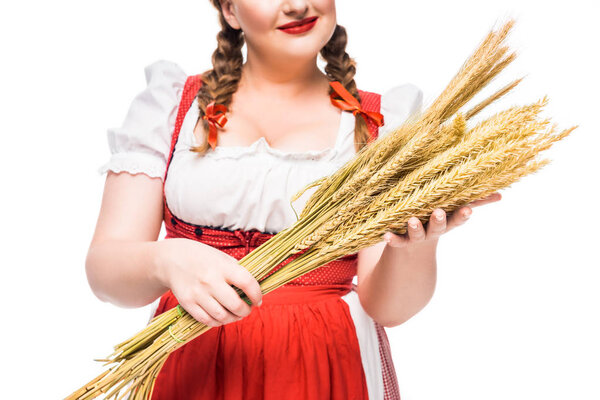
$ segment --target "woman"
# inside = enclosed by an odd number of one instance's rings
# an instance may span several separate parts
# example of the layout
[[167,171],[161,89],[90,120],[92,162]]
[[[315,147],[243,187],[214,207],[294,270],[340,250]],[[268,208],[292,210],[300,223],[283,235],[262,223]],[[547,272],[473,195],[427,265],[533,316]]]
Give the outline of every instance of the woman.
[[[393,87],[383,95],[358,90],[354,81],[355,63],[346,52],[346,30],[336,22],[335,0],[210,0],[217,9],[222,29],[212,58],[213,68],[198,76],[188,76],[177,64],[162,59],[146,67],[147,88],[134,99],[122,127],[109,130],[108,136],[112,157],[99,171],[108,173],[98,222],[86,263],[89,282],[99,299],[123,306],[136,307],[155,302],[156,315],[179,304],[197,320],[214,328],[172,353],[156,379],[152,399],[399,399],[399,392],[384,328],[405,322],[429,301],[435,286],[435,251],[439,235],[464,222],[472,210],[464,206],[446,220],[444,210],[435,210],[426,230],[415,217],[407,235],[386,234],[380,243],[337,260],[262,296],[258,281],[236,261],[296,220],[288,199],[305,185],[338,169],[366,144],[421,109],[422,91],[410,84]],[[360,109],[348,107],[349,102],[333,102],[329,95],[333,93],[343,98],[353,97],[360,102]],[[248,306],[235,292],[231,285],[241,288],[253,303]],[[299,213],[312,191],[308,190],[293,206]],[[324,74],[316,65],[319,53],[327,63]],[[164,219],[168,240],[157,241]],[[241,48],[247,43],[247,59],[244,64]],[[497,194],[478,203],[499,200]]]

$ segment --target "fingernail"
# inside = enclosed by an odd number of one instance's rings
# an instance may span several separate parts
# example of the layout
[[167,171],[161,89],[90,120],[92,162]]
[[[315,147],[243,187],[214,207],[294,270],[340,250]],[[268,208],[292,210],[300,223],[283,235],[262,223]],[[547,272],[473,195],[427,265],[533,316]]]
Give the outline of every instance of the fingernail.
[[443,217],[443,215],[441,214],[436,214],[435,218],[437,219],[435,220],[442,221]]

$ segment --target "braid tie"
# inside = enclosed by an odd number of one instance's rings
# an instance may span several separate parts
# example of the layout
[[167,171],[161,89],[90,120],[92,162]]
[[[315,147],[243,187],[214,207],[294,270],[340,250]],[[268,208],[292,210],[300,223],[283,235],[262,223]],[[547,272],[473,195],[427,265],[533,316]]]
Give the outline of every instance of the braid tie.
[[[358,100],[351,95],[339,81],[334,81],[329,84],[333,88],[334,92],[330,94],[330,98],[333,105],[345,111],[352,111],[353,115],[360,114],[364,120],[370,119],[379,127],[384,126],[384,117],[381,113],[374,111],[364,111]],[[336,98],[336,95],[337,95],[343,98],[341,99]]]
[[[346,29],[342,26],[338,24],[332,36],[329,41],[322,49],[320,53],[323,58],[327,63],[325,67],[325,71],[329,79],[331,88],[330,93],[331,102],[335,106],[344,110],[352,111],[355,118],[355,124],[354,145],[357,152],[369,142],[370,136],[368,124],[369,119],[378,127],[383,124],[383,116],[378,113],[369,113],[362,109],[360,103],[362,102],[361,95],[356,85],[354,78],[356,71],[356,61],[346,52],[347,36]],[[336,95],[342,97],[342,100],[336,99]]]
[[207,105],[205,115],[202,116],[203,119],[208,121],[209,125],[209,132],[208,143],[214,151],[217,143],[217,125],[222,128],[226,124],[227,120],[225,114],[227,111],[227,107],[222,104],[215,104],[214,100]]

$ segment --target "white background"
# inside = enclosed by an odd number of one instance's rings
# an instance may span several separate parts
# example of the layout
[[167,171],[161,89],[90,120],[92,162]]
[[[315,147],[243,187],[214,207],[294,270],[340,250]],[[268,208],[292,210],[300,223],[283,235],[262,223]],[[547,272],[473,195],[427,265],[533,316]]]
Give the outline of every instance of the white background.
[[[343,1],[338,1],[338,22],[349,30],[348,53],[358,61],[357,84],[364,90],[380,92],[393,85],[411,81],[423,90],[426,104],[435,98],[496,21],[512,15],[518,20],[508,43],[520,55],[480,96],[489,94],[515,78],[528,74],[524,82],[485,115],[511,105],[533,102],[547,94],[551,99],[545,113],[563,129],[578,124],[579,128],[545,154],[553,163],[505,190],[501,201],[475,209],[470,221],[439,239],[437,289],[431,302],[409,321],[388,331],[403,400],[474,399],[600,399],[600,312],[600,264],[597,257],[599,214],[596,197],[599,136],[597,121],[599,84],[597,1],[554,2],[525,0],[485,1]],[[178,62],[189,75],[206,70],[216,44],[217,14],[208,1],[107,0],[100,2],[58,0],[3,3],[0,9],[1,64],[0,87],[3,189],[1,198],[2,220],[2,353],[5,368],[2,398],[45,399],[64,397],[104,369],[92,359],[108,355],[112,347],[145,325],[149,309],[121,309],[95,299],[85,279],[84,260],[99,210],[104,180],[95,170],[109,158],[106,129],[120,124],[133,97],[145,87],[143,67],[160,58]]]

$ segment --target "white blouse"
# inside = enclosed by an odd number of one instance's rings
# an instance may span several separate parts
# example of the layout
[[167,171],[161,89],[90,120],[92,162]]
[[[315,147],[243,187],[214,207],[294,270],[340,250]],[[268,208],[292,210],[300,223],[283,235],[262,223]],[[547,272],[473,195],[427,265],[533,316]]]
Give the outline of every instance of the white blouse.
[[[309,189],[291,205],[290,198],[308,184],[337,170],[355,155],[354,142],[354,116],[349,112],[342,112],[335,145],[328,149],[299,152],[282,151],[271,147],[262,136],[249,146],[218,146],[201,157],[188,149],[197,144],[193,131],[199,114],[195,99],[184,119],[165,185],[165,198],[171,212],[184,221],[198,225],[248,230],[255,229],[269,233],[276,233],[292,225],[296,219],[294,208],[299,215],[309,197],[317,188]],[[97,170],[101,175],[109,170],[134,174],[143,173],[151,177],[164,177],[177,110],[187,75],[179,65],[167,60],[157,60],[144,68],[147,87],[134,98],[121,126],[108,129],[107,134],[111,158]],[[390,87],[381,97],[381,112],[384,116],[385,125],[379,128],[379,138],[401,124],[411,114],[421,113],[423,94],[418,87],[410,83]]]

